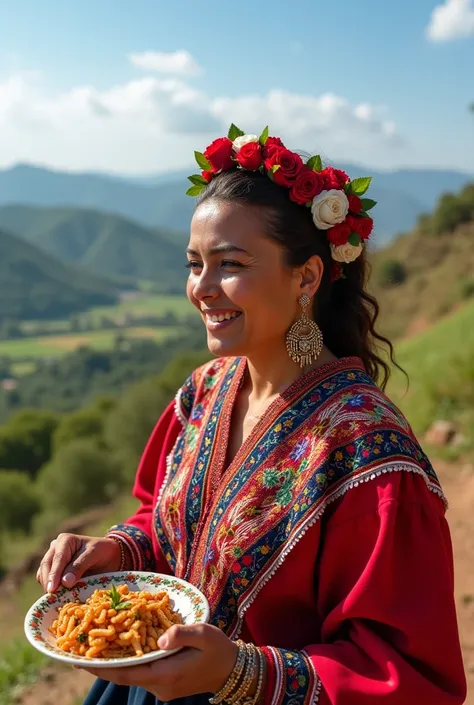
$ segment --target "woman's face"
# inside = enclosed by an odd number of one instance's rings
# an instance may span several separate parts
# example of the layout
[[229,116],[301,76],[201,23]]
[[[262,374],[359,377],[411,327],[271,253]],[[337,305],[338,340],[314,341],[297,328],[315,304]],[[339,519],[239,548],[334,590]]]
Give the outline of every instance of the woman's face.
[[192,220],[189,246],[187,252],[190,271],[187,287],[187,295],[191,302],[200,312],[207,330],[208,347],[215,356],[250,356],[276,350],[274,346],[283,346],[287,330],[298,315],[302,275],[285,264],[283,249],[265,236],[257,208],[210,199],[197,208]]

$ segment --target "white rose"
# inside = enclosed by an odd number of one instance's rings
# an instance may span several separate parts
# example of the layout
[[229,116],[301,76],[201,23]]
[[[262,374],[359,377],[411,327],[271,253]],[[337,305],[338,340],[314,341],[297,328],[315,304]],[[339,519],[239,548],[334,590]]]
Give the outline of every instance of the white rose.
[[338,262],[347,264],[352,262],[359,257],[362,251],[363,247],[362,243],[356,246],[347,243],[343,245],[335,245],[332,243],[330,243],[331,254],[333,259]]
[[349,203],[346,195],[343,190],[332,189],[327,191],[323,191],[313,199],[311,209],[314,223],[318,229],[325,230],[344,221],[349,211]]
[[248,134],[237,137],[233,142],[233,148],[236,155],[244,145],[253,142],[258,143],[260,138],[256,135],[251,134]]

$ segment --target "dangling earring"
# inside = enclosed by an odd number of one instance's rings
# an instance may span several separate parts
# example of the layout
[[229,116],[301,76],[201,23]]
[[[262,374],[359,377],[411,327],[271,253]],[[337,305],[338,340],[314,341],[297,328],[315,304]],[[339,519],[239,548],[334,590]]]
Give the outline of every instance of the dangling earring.
[[309,365],[320,355],[323,345],[323,338],[321,330],[315,322],[307,316],[306,309],[310,303],[310,299],[307,294],[302,294],[299,300],[302,310],[301,317],[293,323],[286,336],[286,345],[288,354],[293,361],[297,363],[302,367]]

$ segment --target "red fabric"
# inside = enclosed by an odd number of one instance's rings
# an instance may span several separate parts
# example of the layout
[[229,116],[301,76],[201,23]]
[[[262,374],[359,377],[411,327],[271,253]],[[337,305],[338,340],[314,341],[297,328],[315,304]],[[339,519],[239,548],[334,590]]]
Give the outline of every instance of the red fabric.
[[[384,474],[349,490],[343,497],[334,502],[289,553],[282,565],[260,591],[244,616],[242,637],[280,650],[281,661],[304,648],[320,681],[319,705],[346,705],[461,705],[465,700],[466,687],[458,636],[453,594],[453,567],[450,537],[441,500],[428,489],[423,478],[413,473],[401,472]],[[151,436],[138,470],[134,494],[141,502],[138,512],[126,521],[152,536],[158,572],[171,572],[160,550],[152,527],[154,507],[166,473],[166,458],[182,428],[175,416],[172,403],[164,413]],[[294,669],[275,668],[274,663],[268,671],[267,702],[275,705],[289,701]]]
[[142,456],[138,469],[133,490],[133,496],[140,501],[140,505],[136,513],[127,519],[124,523],[136,527],[145,533],[151,539],[156,560],[156,572],[170,574],[170,568],[158,544],[153,525],[153,515],[159,491],[165,479],[167,470],[167,458],[172,449],[179,434],[184,428],[174,412],[175,405],[173,401],[166,408],[155,427],[152,433]]

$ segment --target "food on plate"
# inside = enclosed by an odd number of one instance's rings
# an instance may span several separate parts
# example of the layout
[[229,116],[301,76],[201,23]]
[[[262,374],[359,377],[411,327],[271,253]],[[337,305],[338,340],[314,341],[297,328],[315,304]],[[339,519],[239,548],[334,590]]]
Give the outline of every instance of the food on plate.
[[180,614],[172,608],[168,593],[164,591],[153,593],[144,591],[132,592],[125,583],[117,586],[112,584],[109,590],[101,589],[97,590],[84,602],[71,602],[64,605],[59,609],[57,618],[49,630],[56,638],[57,646],[67,652],[88,658],[119,658],[137,656],[159,650],[157,643],[160,636],[174,624],[182,624],[183,620]]

